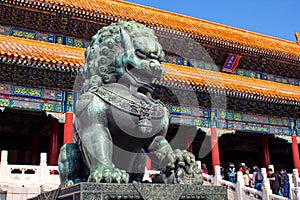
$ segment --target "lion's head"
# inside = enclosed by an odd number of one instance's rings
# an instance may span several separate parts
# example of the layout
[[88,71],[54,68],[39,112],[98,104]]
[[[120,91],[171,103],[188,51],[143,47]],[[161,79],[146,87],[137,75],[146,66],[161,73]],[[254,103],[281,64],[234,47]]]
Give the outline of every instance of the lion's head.
[[122,79],[126,81],[142,84],[149,83],[154,78],[162,78],[164,74],[164,71],[160,63],[164,57],[164,53],[161,46],[158,42],[157,38],[154,34],[154,31],[141,24],[132,21],[128,22],[122,21],[110,25],[99,30],[97,34],[93,36],[91,44],[87,49],[85,53],[85,63],[78,75],[79,77],[76,82],[76,87],[81,94],[94,87],[98,87],[104,84],[114,83]]

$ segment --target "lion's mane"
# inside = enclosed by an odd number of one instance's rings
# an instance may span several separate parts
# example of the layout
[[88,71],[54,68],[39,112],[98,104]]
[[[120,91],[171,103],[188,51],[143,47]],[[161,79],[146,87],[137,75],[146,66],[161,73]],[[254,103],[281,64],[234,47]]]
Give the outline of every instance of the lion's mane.
[[75,89],[78,93],[80,95],[88,91],[92,88],[101,86],[103,84],[107,84],[116,82],[124,73],[126,73],[124,69],[127,63],[124,63],[124,53],[126,53],[126,46],[131,45],[132,47],[132,40],[134,37],[145,36],[154,38],[157,42],[157,38],[154,34],[154,31],[141,24],[131,21],[126,22],[124,21],[119,21],[101,29],[92,38],[91,44],[85,52],[85,62],[83,68],[79,72],[75,84]]

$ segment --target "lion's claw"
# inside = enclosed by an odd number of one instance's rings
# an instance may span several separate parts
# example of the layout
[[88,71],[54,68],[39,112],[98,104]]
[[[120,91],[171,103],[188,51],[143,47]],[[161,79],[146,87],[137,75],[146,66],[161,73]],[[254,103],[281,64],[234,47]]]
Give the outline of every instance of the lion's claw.
[[98,182],[113,183],[128,183],[129,181],[129,175],[126,171],[111,167],[98,167],[97,169],[90,173],[90,175],[88,179],[88,182],[93,182],[100,183]]

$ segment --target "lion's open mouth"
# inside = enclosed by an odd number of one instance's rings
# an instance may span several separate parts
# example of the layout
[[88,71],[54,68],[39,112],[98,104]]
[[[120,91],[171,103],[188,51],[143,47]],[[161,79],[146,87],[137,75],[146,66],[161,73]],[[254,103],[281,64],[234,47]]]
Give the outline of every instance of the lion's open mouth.
[[139,68],[141,69],[134,67],[131,63],[127,64],[126,71],[134,77],[137,81],[146,83],[150,83],[154,80],[152,79],[160,79],[163,77],[164,73],[164,71],[163,70],[156,67],[149,67]]
[[129,74],[131,74],[134,79],[138,82],[147,83],[151,83],[154,78],[156,78],[153,73],[152,75],[151,72],[148,70],[143,69],[139,69],[135,68],[132,64],[128,64],[126,70]]

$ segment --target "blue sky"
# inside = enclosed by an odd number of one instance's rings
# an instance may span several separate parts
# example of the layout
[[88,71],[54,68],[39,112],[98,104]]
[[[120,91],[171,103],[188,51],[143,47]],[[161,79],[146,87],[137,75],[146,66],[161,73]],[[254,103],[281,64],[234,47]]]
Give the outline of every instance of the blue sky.
[[170,11],[211,21],[263,34],[291,41],[295,41],[294,31],[300,32],[300,0],[224,0],[125,0],[127,1],[148,6]]

